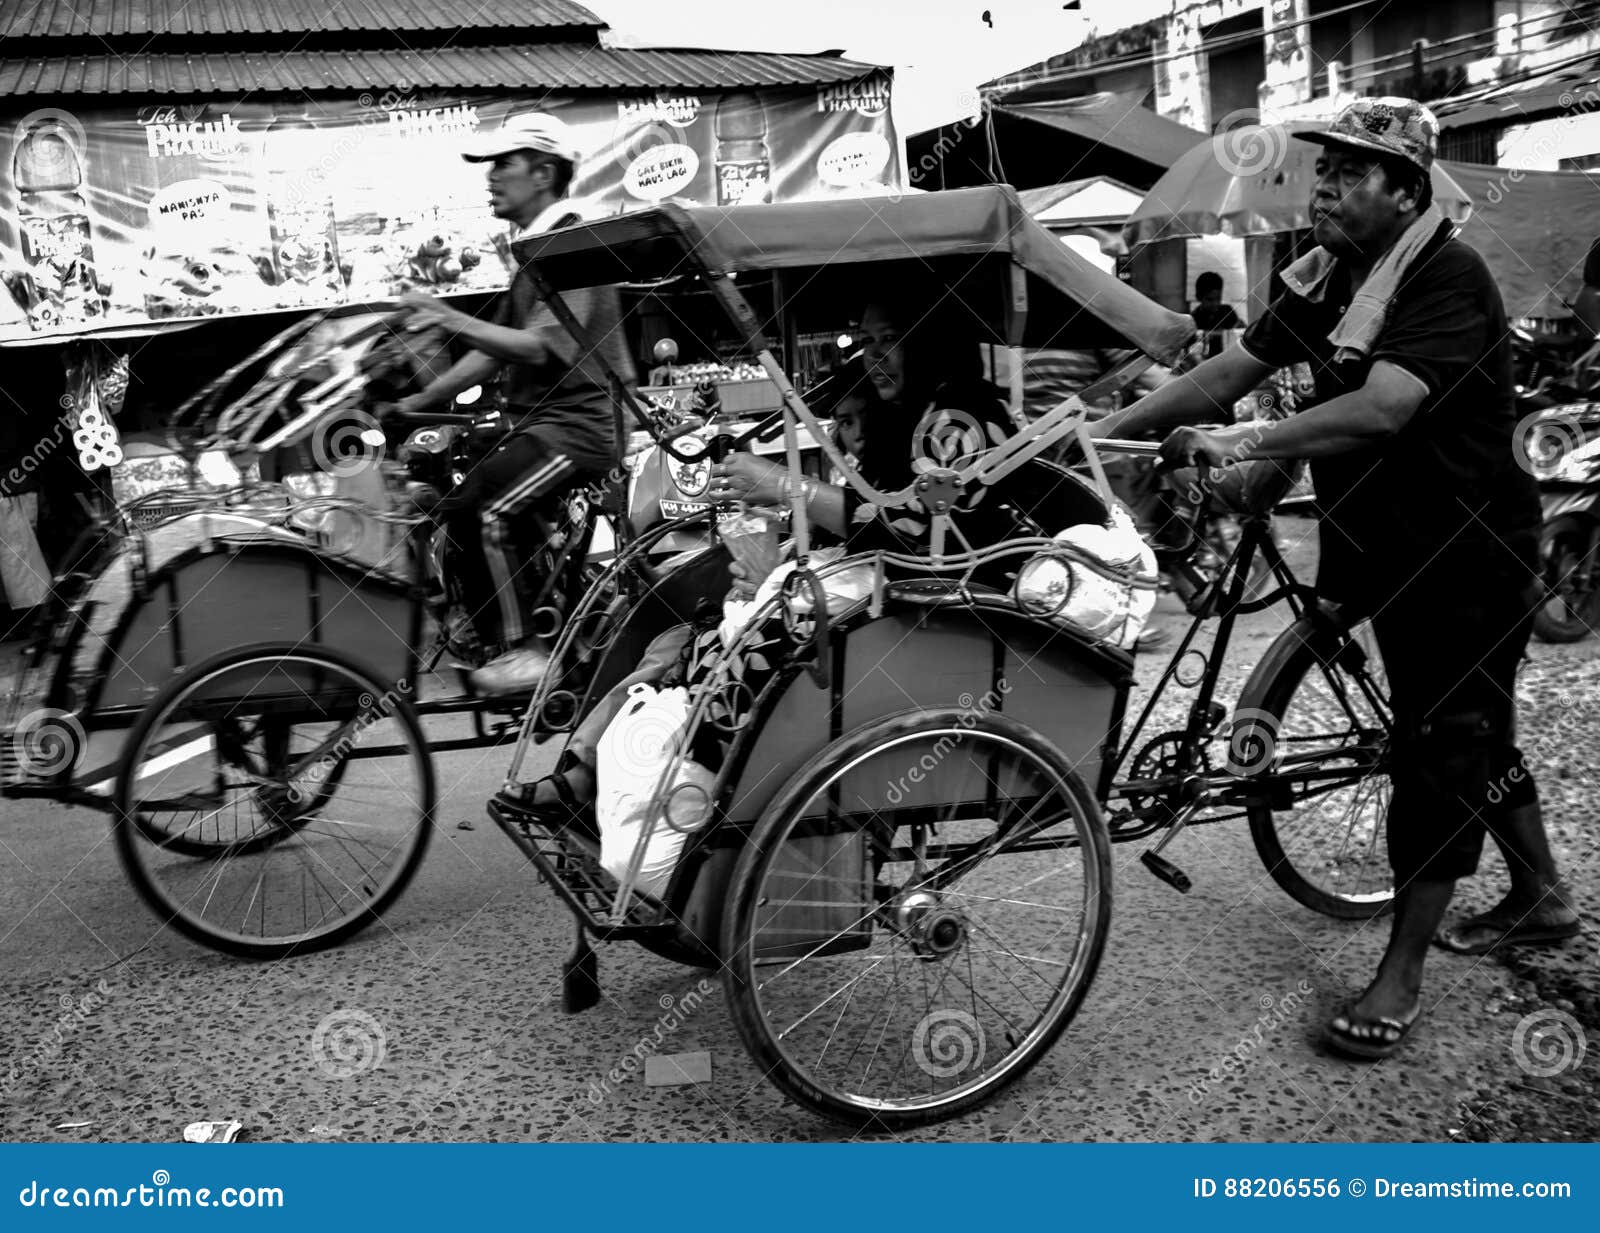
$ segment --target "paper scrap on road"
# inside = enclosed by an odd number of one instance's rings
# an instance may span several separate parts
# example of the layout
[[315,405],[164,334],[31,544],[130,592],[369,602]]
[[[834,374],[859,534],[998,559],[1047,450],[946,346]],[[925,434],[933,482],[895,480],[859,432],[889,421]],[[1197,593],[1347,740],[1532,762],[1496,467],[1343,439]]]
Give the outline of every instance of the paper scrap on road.
[[242,1123],[235,1121],[202,1121],[189,1124],[183,1131],[183,1141],[198,1143],[233,1143],[242,1129]]
[[652,1087],[679,1086],[711,1082],[711,1055],[706,1050],[679,1054],[650,1056],[645,1059],[645,1084]]

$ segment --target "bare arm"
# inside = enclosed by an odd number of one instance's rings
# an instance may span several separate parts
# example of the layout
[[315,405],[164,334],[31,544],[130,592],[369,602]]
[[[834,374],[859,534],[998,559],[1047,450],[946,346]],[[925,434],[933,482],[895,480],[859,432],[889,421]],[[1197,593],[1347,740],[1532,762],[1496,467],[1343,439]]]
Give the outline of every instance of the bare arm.
[[478,351],[470,351],[443,374],[419,392],[402,399],[399,405],[402,411],[413,412],[433,410],[448,404],[456,395],[492,379],[502,366],[499,361]]
[[1135,437],[1187,424],[1233,421],[1233,403],[1256,387],[1272,368],[1237,344],[1160,387],[1132,405],[1101,420],[1096,425],[1097,437]]
[[1173,433],[1162,446],[1163,459],[1170,465],[1187,465],[1191,459],[1217,465],[1227,460],[1315,458],[1345,453],[1374,444],[1398,433],[1411,419],[1429,391],[1421,379],[1397,365],[1381,361],[1374,364],[1363,387],[1282,420],[1240,424],[1210,432],[1190,428]]

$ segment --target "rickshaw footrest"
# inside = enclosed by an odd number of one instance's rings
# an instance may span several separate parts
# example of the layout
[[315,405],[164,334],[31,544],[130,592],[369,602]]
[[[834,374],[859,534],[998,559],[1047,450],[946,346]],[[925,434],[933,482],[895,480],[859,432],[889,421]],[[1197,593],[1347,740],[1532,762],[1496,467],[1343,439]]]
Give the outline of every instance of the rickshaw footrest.
[[614,924],[609,916],[617,887],[615,881],[599,865],[597,856],[541,826],[537,818],[528,815],[511,801],[499,797],[488,802],[487,812],[565,901],[576,917],[580,931],[586,930],[602,940],[630,940],[659,933],[662,927],[656,906],[636,896],[630,905],[626,923]]

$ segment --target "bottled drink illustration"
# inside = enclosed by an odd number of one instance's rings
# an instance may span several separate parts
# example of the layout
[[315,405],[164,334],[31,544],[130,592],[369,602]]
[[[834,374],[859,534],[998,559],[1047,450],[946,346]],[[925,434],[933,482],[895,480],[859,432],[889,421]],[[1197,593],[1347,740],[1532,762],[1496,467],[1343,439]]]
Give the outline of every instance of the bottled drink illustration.
[[340,259],[334,204],[325,189],[317,158],[317,133],[308,120],[288,119],[275,122],[265,134],[266,210],[271,245],[270,256],[280,306],[322,302],[335,297],[342,285],[339,273]]
[[750,93],[732,93],[723,96],[717,103],[714,116],[715,153],[718,205],[757,204],[771,201],[771,169],[770,152],[767,142],[767,119],[764,105],[757,95]]
[[18,201],[18,218],[23,254],[34,284],[30,295],[29,318],[35,331],[92,321],[104,316],[107,304],[96,275],[89,211],[82,195],[83,161],[74,136],[55,120],[40,120],[30,125],[17,141],[13,156],[12,174]]

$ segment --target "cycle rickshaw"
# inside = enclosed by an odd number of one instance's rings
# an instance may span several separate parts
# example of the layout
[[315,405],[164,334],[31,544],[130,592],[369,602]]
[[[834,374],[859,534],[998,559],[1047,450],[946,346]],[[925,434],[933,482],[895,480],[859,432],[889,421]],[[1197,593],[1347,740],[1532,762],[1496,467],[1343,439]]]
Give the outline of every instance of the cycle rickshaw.
[[[1097,577],[1125,588],[1154,585],[1063,540],[1065,528],[1107,522],[1109,498],[1079,400],[1071,399],[1005,442],[951,467],[928,467],[903,492],[875,492],[825,443],[830,458],[869,503],[919,506],[933,517],[930,552],[814,557],[803,504],[792,510],[795,562],[782,586],[716,645],[655,775],[632,854],[614,874],[597,843],[525,806],[519,780],[531,746],[567,732],[632,670],[645,644],[727,583],[725,560],[714,547],[680,562],[617,604],[630,563],[619,558],[574,608],[555,651],[556,668],[527,708],[505,784],[488,811],[574,912],[578,943],[565,968],[568,1009],[581,1010],[599,998],[593,940],[632,940],[679,962],[722,970],[737,1030],[762,1072],[802,1106],[856,1125],[898,1129],[956,1115],[989,1100],[1052,1047],[1089,991],[1111,923],[1111,843],[1167,832],[1145,863],[1182,890],[1185,880],[1158,850],[1191,822],[1247,814],[1271,873],[1306,901],[1338,915],[1371,916],[1390,901],[1375,800],[1387,763],[1387,719],[1381,679],[1356,636],[1310,602],[1265,534],[1247,533],[1221,578],[1193,603],[1198,624],[1284,599],[1296,618],[1264,656],[1233,716],[1214,699],[1218,654],[1190,684],[1200,686],[1183,731],[1143,738],[1154,700],[1127,726],[1133,661],[1124,631],[1092,633],[1069,616],[1072,586]],[[992,344],[1127,347],[1139,353],[1102,381],[1110,389],[1181,347],[1193,325],[1082,261],[1027,217],[1011,189],[986,187],[910,198],[703,209],[665,206],[538,237],[521,254],[557,316],[585,343],[559,296],[573,287],[696,274],[718,298],[786,397],[781,421],[793,464],[801,427],[825,441],[817,419],[785,377],[736,281],[749,270],[779,270],[788,304],[863,302],[865,288],[913,269],[946,285]],[[354,800],[417,775],[390,756],[390,777],[356,772],[374,725],[405,724],[406,700],[373,707],[389,669],[321,648],[244,648],[173,683],[131,744],[118,787],[120,825],[160,838],[153,807],[174,804],[163,759],[191,724],[237,725],[247,737],[278,723],[294,728],[295,753],[242,789],[265,820],[248,845],[174,878],[166,902],[192,931],[270,929],[265,858],[289,858],[307,833],[397,848],[403,836],[324,805],[359,780]],[[975,497],[999,502],[1015,532],[997,544],[965,544],[961,522]],[[1282,584],[1272,597],[1243,599],[1254,552],[1262,552]],[[1091,479],[1041,458],[1070,438],[1083,449]],[[1325,843],[1295,852],[1285,824],[1321,817]],[[646,872],[653,839],[670,834],[678,851],[665,874]],[[269,889],[277,902],[305,891],[317,870]],[[365,889],[374,914],[393,894],[377,880]],[[229,924],[207,915],[219,895],[229,899]],[[602,637],[585,636],[599,613],[611,613]],[[848,573],[859,586],[850,599],[834,584]],[[581,693],[568,663],[585,665]]]

